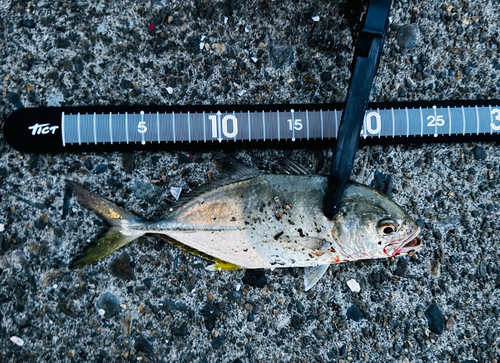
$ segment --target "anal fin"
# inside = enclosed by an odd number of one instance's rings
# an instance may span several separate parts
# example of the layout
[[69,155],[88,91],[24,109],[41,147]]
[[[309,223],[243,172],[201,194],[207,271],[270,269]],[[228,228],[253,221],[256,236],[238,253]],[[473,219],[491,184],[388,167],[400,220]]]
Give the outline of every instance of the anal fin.
[[220,260],[215,263],[204,268],[208,271],[221,271],[234,270],[238,270],[243,269],[243,268],[237,265],[228,262],[222,261],[220,261]]
[[205,259],[211,261],[215,263],[206,267],[206,270],[211,271],[231,270],[235,270],[244,269],[243,267],[221,260],[209,255],[188,246],[166,235],[161,235],[157,235],[162,239],[175,246],[181,249],[194,255]]

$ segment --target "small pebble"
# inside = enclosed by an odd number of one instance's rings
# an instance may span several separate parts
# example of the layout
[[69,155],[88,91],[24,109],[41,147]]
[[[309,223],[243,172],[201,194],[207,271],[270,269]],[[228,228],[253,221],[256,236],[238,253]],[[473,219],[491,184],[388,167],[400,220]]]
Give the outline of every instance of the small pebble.
[[182,190],[182,188],[180,187],[171,187],[170,190],[171,195],[176,199],[174,200],[178,200],[181,194]]
[[360,292],[361,289],[359,284],[356,280],[352,279],[351,279],[347,281],[347,284],[351,291],[356,292]]
[[347,310],[346,314],[347,318],[348,318],[356,322],[359,322],[360,320],[365,318],[363,312],[355,305],[351,305]]
[[323,82],[327,82],[331,80],[332,78],[332,73],[330,72],[323,72],[320,76],[321,81]]
[[134,272],[134,264],[131,259],[128,253],[123,253],[122,255],[111,262],[109,268],[110,274],[122,280],[126,281],[130,281],[135,279]]
[[424,310],[423,306],[419,305],[416,308],[416,309],[415,313],[417,318],[422,318],[424,315]]
[[482,277],[487,277],[488,273],[487,268],[487,264],[485,260],[481,261],[479,270]]
[[206,328],[208,331],[212,331],[215,327],[215,325],[221,313],[217,306],[211,302],[207,302],[201,311],[201,314],[204,318],[204,324]]
[[185,337],[189,335],[189,331],[188,326],[186,322],[181,322],[183,323],[176,322],[178,323],[174,323],[171,328],[172,334],[175,336]]
[[139,337],[135,339],[134,348],[136,351],[144,353],[147,355],[152,356],[154,352],[153,347],[149,341],[143,337]]
[[416,22],[411,24],[405,25],[400,28],[397,33],[396,39],[398,47],[409,49],[415,48],[417,44],[420,37],[420,31]]
[[476,159],[479,160],[485,160],[486,158],[486,153],[484,149],[482,147],[476,146],[474,150],[474,154]]
[[401,257],[402,258],[398,258],[397,263],[396,269],[394,270],[394,274],[401,277],[407,277],[408,271],[408,263],[406,259]]
[[120,303],[117,297],[109,292],[104,292],[100,297],[97,303],[98,310],[100,315],[106,318],[110,318],[115,316],[119,314],[121,310]]
[[22,347],[24,345],[24,341],[20,338],[16,336],[11,336],[10,339],[13,343],[17,345]]
[[431,274],[434,276],[439,276],[440,274],[440,264],[439,260],[435,259],[434,258],[431,262],[430,269]]
[[131,173],[134,169],[135,164],[134,161],[134,154],[132,153],[124,153],[122,154],[121,165],[123,170],[127,173]]
[[22,25],[25,27],[30,28],[35,28],[36,23],[35,22],[33,19],[25,19],[22,21]]
[[452,329],[454,324],[454,321],[452,317],[451,317],[447,319],[445,325],[446,329]]
[[432,304],[426,309],[425,314],[426,318],[427,316],[429,330],[434,333],[439,335],[442,334],[444,327],[444,318],[438,306],[434,304]]
[[266,278],[264,270],[259,270],[247,269],[244,276],[242,280],[242,282],[253,287],[258,288],[263,288],[266,286],[267,282],[267,278]]
[[94,171],[94,173],[98,175],[101,174],[106,173],[108,170],[108,166],[104,164],[101,164],[97,165]]

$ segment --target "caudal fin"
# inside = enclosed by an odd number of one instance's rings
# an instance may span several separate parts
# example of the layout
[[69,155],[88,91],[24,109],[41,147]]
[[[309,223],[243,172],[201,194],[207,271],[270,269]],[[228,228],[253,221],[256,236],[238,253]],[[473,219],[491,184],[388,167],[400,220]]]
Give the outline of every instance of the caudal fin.
[[89,191],[79,184],[72,181],[67,181],[68,187],[77,197],[84,206],[94,211],[111,225],[110,229],[98,240],[89,245],[70,263],[69,268],[78,269],[97,261],[122,247],[146,233],[131,228],[131,224],[142,223],[140,218],[130,213],[101,197]]

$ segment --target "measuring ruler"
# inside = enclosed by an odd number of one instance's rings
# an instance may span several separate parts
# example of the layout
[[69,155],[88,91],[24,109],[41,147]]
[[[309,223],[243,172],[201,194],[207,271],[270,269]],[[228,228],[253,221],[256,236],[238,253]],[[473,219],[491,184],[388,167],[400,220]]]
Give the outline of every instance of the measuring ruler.
[[[9,115],[3,124],[3,132],[8,143],[18,151],[30,153],[82,152],[93,151],[169,150],[203,148],[245,148],[262,147],[273,148],[330,146],[337,137],[343,109],[343,104],[303,105],[180,106],[143,106],[76,107],[20,109]],[[437,142],[455,142],[500,140],[500,100],[483,101],[454,101],[387,103],[372,103],[368,106],[360,136],[363,144],[383,144]]]

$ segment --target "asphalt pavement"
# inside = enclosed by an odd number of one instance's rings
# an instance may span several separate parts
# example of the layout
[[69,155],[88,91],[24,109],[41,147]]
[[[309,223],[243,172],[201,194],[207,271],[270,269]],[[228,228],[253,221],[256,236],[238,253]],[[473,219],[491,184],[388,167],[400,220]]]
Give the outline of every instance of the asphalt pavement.
[[[98,216],[66,196],[65,179],[82,182],[95,192],[147,219],[159,218],[176,202],[170,188],[182,188],[181,197],[199,190],[221,175],[213,162],[222,148],[217,142],[212,150],[193,148],[135,152],[28,154],[13,150],[0,134],[0,362],[408,362],[499,362],[500,270],[498,253],[500,158],[499,142],[385,144],[359,148],[351,179],[380,188],[404,208],[421,227],[425,248],[412,256],[332,265],[323,279],[312,289],[304,293],[302,269],[282,269],[253,273],[242,271],[205,271],[208,262],[185,252],[152,235],[144,236],[97,263],[78,271],[65,269],[77,252],[107,229]],[[139,2],[127,0],[0,1],[0,123],[15,109],[40,107],[130,105],[245,105],[312,104],[345,102],[355,41],[360,28],[360,16],[367,2],[254,0],[194,1],[161,0]],[[372,95],[372,101],[397,102],[499,99],[500,74],[499,39],[499,0],[394,1],[391,8],[389,29]],[[311,145],[298,149],[276,143],[267,149],[234,149],[226,152],[265,173],[282,173],[284,158],[292,158],[314,173],[328,173],[333,148]],[[362,290],[353,292],[346,283],[354,278]]]

